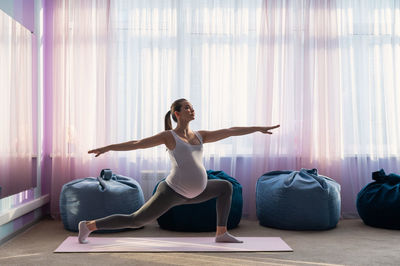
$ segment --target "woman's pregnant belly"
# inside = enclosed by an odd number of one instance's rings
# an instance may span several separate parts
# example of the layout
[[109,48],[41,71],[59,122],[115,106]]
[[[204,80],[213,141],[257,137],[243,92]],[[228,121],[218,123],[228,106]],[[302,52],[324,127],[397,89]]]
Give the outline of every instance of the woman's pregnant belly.
[[183,196],[187,198],[193,198],[197,196],[203,192],[207,184],[207,174],[205,168],[201,166],[202,167],[191,165],[193,166],[186,166],[183,168],[179,168],[176,170],[171,171],[170,175],[166,179],[166,183],[175,191]]

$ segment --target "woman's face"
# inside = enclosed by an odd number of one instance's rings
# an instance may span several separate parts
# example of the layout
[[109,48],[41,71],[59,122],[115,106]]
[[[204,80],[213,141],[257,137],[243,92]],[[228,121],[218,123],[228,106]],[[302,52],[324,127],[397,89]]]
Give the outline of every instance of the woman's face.
[[195,119],[195,112],[192,105],[187,101],[186,101],[182,103],[182,104],[180,112],[175,111],[175,114],[178,119],[186,121],[190,121]]

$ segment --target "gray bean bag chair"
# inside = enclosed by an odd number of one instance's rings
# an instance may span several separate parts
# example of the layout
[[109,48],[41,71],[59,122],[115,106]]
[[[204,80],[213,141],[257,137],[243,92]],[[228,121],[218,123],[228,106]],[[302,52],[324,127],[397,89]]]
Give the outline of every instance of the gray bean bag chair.
[[[99,177],[96,178],[92,177],[74,180],[63,185],[60,197],[60,213],[65,229],[76,232],[78,229],[78,223],[83,220],[92,220],[115,214],[131,214],[140,208],[144,203],[144,198],[142,190],[138,182],[131,178],[113,174],[111,170],[107,169],[103,169]],[[122,230],[102,230],[99,232],[113,232]]]
[[261,225],[274,228],[294,230],[324,230],[334,228],[339,221],[341,208],[340,185],[332,179],[318,174],[316,169],[308,170],[304,168],[299,171],[274,171],[265,174],[258,179],[256,187],[256,206],[257,216]]

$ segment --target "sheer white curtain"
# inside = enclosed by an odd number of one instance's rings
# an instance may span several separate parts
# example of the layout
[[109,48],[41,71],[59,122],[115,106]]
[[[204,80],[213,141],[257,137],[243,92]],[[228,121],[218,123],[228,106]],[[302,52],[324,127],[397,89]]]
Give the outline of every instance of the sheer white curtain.
[[344,199],[346,204],[355,202],[357,192],[367,183],[371,182],[371,172],[382,168],[388,173],[394,172],[399,174],[400,170],[400,77],[398,73],[400,73],[400,1],[387,0],[385,1],[357,1],[351,5],[344,1],[338,1],[339,46],[341,65],[341,81],[343,118],[342,123],[344,137],[342,154],[344,158],[342,167],[343,171]]
[[162,131],[164,116],[175,99],[185,97],[193,103],[198,116],[192,125],[193,129],[215,129],[234,126],[282,124],[273,136],[257,134],[228,139],[205,147],[205,164],[208,169],[223,170],[238,179],[243,186],[244,214],[255,217],[255,184],[258,177],[267,171],[284,169],[317,168],[321,174],[335,178],[342,186],[342,209],[345,216],[355,214],[355,201],[357,193],[371,178],[371,172],[383,168],[388,172],[400,172],[399,130],[399,76],[399,3],[395,1],[153,1],[60,1],[55,1],[54,28],[53,84],[52,213],[56,216],[61,185],[75,178],[98,175],[101,168],[108,167],[119,173],[133,177],[142,182],[142,170],[168,172],[169,164],[164,147],[130,152],[111,152],[94,159],[87,154],[88,150],[99,146],[146,137]]
[[400,110],[397,102],[400,97],[399,69],[400,35],[400,13],[398,1],[266,1],[264,6],[262,30],[263,34],[258,67],[258,104],[259,110],[257,119],[259,123],[273,124],[278,122],[282,125],[279,135],[266,139],[256,136],[255,143],[253,176],[272,170],[308,168],[317,168],[321,174],[330,176],[342,184],[342,211],[345,216],[356,215],[355,202],[358,191],[367,183],[371,181],[371,172],[383,168],[388,172],[400,172],[400,130],[398,122],[400,118]]
[[[52,214],[58,216],[58,197],[63,184],[73,179],[88,176],[97,176],[102,168],[107,167],[119,173],[133,177],[144,184],[142,172],[148,170],[154,173],[159,170],[165,176],[170,167],[165,147],[129,152],[110,152],[95,159],[86,152],[95,147],[147,137],[164,130],[164,117],[174,100],[184,97],[193,103],[197,116],[192,125],[192,129],[218,129],[223,127],[252,125],[255,119],[253,106],[256,90],[257,39],[261,16],[261,1],[83,1],[61,1],[56,1],[54,10],[53,101]],[[205,146],[205,163],[207,169],[223,170],[240,180],[249,177],[240,163],[244,157],[248,159],[252,152],[252,137],[240,137]],[[152,178],[146,187],[155,185],[156,180]]]
[[33,144],[32,111],[32,41],[31,32],[22,26],[1,10],[0,11],[0,197],[12,195],[27,187],[27,179],[31,181],[32,171]]
[[51,153],[51,214],[55,217],[59,217],[59,197],[62,185],[76,178],[92,176],[96,177],[102,168],[115,168],[115,156],[109,154],[93,161],[87,153],[89,149],[106,144],[109,131],[109,122],[118,118],[107,115],[106,86],[108,66],[106,62],[107,54],[108,28],[108,1],[55,1],[53,19],[53,40],[52,73],[45,73],[52,76],[52,123],[51,132],[52,136]]

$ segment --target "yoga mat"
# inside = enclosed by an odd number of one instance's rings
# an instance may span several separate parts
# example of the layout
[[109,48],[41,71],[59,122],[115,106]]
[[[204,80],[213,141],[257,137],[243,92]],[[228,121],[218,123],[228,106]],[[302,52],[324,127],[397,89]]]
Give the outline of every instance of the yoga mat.
[[280,237],[237,237],[245,243],[218,243],[214,242],[214,237],[139,237],[135,238],[127,237],[111,238],[113,237],[88,237],[89,244],[79,244],[77,237],[69,236],[54,252],[58,253],[73,252],[254,252],[277,251],[293,251]]

